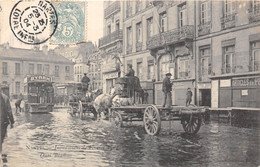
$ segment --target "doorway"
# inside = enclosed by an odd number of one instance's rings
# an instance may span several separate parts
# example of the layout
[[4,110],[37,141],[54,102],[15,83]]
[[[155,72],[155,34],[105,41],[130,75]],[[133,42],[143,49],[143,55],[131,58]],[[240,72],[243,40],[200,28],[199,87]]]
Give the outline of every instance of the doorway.
[[200,89],[199,92],[199,102],[200,106],[207,106],[211,107],[211,89]]

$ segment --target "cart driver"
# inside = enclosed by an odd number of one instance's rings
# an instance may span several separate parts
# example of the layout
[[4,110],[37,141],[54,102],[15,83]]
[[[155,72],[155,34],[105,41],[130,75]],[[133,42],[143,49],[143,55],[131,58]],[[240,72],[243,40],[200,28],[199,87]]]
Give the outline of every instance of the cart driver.
[[86,73],[84,73],[84,75],[81,81],[82,85],[83,95],[85,96],[88,89],[88,84],[89,86],[90,79],[88,78]]

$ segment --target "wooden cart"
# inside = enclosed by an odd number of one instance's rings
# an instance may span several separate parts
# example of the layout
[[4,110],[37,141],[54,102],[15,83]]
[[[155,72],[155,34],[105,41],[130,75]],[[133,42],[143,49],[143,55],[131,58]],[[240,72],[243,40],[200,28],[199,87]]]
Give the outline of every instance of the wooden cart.
[[196,134],[199,130],[201,126],[203,116],[206,110],[202,107],[190,106],[186,107],[182,106],[173,106],[170,108],[166,108],[161,106],[155,105],[137,105],[135,106],[126,106],[114,107],[110,108],[110,119],[117,127],[121,127],[124,121],[143,121],[144,127],[146,132],[150,135],[154,135],[158,134],[161,128],[161,121],[167,121],[180,120],[183,127],[184,131],[190,134]]

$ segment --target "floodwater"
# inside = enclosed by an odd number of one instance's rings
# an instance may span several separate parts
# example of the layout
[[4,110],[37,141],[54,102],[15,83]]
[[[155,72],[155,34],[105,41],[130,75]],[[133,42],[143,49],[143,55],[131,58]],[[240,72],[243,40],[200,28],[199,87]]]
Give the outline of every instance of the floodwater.
[[8,136],[5,141],[3,148],[3,152],[7,154],[7,161],[6,166],[11,167],[25,167],[32,166],[39,167],[43,166],[54,167],[109,166],[180,166],[184,167],[191,166],[207,166],[211,167],[238,166],[256,166],[260,165],[260,127],[244,127],[232,126],[229,123],[212,121],[208,124],[204,124],[196,135],[190,136],[185,134],[179,121],[171,122],[163,122],[160,134],[156,136],[150,136],[146,134],[142,126],[142,122],[124,124],[125,126],[121,128],[114,127],[107,121],[94,121],[90,119],[82,120],[78,118],[72,117],[63,109],[47,114],[31,114],[27,113],[15,114],[16,123],[13,129],[8,129]]

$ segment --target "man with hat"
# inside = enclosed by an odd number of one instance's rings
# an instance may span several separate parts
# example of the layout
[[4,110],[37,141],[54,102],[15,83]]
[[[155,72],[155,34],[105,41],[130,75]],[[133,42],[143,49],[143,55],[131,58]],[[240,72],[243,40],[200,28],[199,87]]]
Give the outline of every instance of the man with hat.
[[88,78],[86,73],[84,73],[84,76],[81,81],[82,83],[83,95],[85,96],[88,89],[89,84],[90,80],[89,78]]
[[128,64],[128,71],[125,75],[129,77],[134,77],[135,72],[132,68],[132,65],[130,64]]
[[171,73],[167,73],[165,79],[164,77],[163,83],[162,90],[164,94],[164,98],[163,105],[161,106],[165,107],[165,104],[167,108],[168,108],[172,106],[172,93],[171,95],[172,87],[172,81],[171,83],[170,79],[172,75]]

